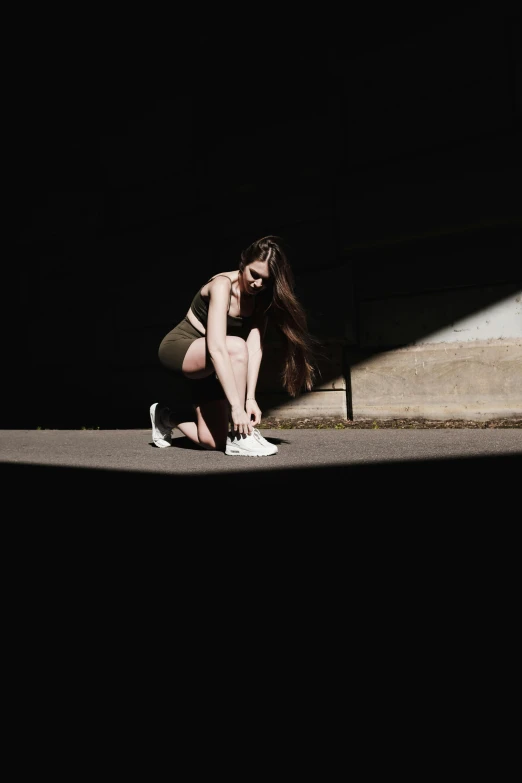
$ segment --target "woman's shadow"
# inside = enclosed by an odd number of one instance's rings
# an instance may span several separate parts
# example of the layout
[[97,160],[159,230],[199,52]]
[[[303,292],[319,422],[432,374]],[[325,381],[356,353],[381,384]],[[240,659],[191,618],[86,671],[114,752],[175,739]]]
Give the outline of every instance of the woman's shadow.
[[[202,451],[201,447],[196,444],[185,436],[172,437],[172,447],[185,450],[195,450]],[[282,443],[286,443],[285,439],[269,437],[262,436],[270,443],[278,446]],[[153,447],[154,445],[152,442],[151,444]]]
[[[182,435],[172,437],[171,442],[171,446],[178,449],[185,450],[191,450],[202,451],[203,449],[188,438]],[[262,436],[271,444],[278,446],[282,444],[286,444],[290,441],[277,437],[268,437]],[[157,448],[153,441],[149,441],[149,446],[153,448]]]

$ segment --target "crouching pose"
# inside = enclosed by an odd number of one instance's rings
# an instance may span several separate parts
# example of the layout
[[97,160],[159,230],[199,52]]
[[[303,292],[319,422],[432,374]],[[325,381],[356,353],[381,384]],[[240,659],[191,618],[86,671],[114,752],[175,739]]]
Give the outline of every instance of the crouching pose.
[[277,453],[277,447],[263,438],[256,425],[260,425],[262,413],[256,401],[256,390],[263,352],[263,341],[269,320],[281,334],[284,353],[282,387],[294,398],[302,389],[311,390],[317,371],[314,355],[316,340],[308,333],[305,312],[294,292],[294,277],[279,238],[274,236],[266,236],[254,242],[242,252],[237,269],[216,274],[207,281],[195,295],[184,319],[165,335],[159,346],[158,356],[161,364],[175,375],[178,383],[182,379],[188,405],[155,403],[150,408],[153,442],[160,448],[171,446],[171,431],[175,426],[189,439],[204,449],[222,451],[229,456],[267,456]]

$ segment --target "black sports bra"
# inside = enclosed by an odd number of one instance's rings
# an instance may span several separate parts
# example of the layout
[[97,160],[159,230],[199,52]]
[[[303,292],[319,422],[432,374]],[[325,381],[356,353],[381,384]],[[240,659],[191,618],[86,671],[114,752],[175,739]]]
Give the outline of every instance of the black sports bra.
[[[202,297],[200,288],[193,299],[191,305],[191,309],[193,313],[203,325],[206,330],[208,318],[208,302]],[[241,329],[242,327],[249,326],[252,316],[231,316],[227,314],[227,326],[231,328],[237,328]],[[226,277],[230,282],[230,278],[226,275],[222,275],[218,274],[208,280],[207,283],[214,279],[215,277],[220,276]],[[228,308],[230,308],[230,304],[232,291],[232,284],[230,288],[229,304]]]

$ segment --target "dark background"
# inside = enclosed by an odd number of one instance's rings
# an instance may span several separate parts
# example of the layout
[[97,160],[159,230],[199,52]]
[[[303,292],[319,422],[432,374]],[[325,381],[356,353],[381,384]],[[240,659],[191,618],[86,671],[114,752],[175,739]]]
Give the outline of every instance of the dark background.
[[[280,234],[285,240],[312,329],[336,359],[330,373],[348,372],[359,357],[388,346],[367,344],[360,309],[374,297],[411,296],[428,291],[463,290],[461,316],[480,288],[482,306],[520,287],[520,15],[476,9],[431,18],[352,14],[346,19],[266,16],[250,19],[180,15],[170,19],[65,19],[33,18],[13,26],[11,73],[5,101],[7,112],[7,235],[13,238],[4,261],[4,383],[1,427],[148,427],[148,405],[169,390],[156,354],[161,337],[183,316],[196,289],[215,271],[236,268],[241,249],[263,234]],[[443,325],[443,315],[426,320],[421,312],[411,323],[409,340]]]
[[[6,228],[3,260],[2,427],[149,427],[148,409],[162,383],[155,355],[160,338],[185,310],[198,285],[260,234],[282,232],[291,247],[299,292],[309,309],[312,326],[331,345],[342,345],[345,372],[360,350],[379,350],[366,342],[360,308],[374,297],[463,289],[462,311],[478,286],[493,300],[496,288],[519,284],[520,66],[518,18],[474,6],[457,14],[382,18],[382,12],[306,18],[306,11],[287,19],[265,7],[234,9],[227,20],[203,7],[193,17],[124,8],[116,19],[104,8],[82,7],[80,12],[24,9],[17,19],[4,11],[4,50],[10,55],[4,76]],[[158,474],[98,473],[13,464],[5,466],[4,503],[17,523],[8,526],[12,662],[21,667],[14,714],[37,726],[30,739],[56,764],[56,730],[86,757],[92,758],[91,729],[88,754],[83,751],[74,703],[91,717],[117,688],[116,676],[143,640],[168,639],[166,595],[179,586],[174,634],[194,660],[193,624],[223,627],[223,606],[234,621],[259,608],[282,628],[302,605],[303,627],[319,626],[321,643],[338,640],[339,617],[330,612],[334,634],[323,633],[325,606],[349,591],[349,634],[357,662],[388,663],[391,638],[403,702],[410,682],[415,717],[427,664],[445,705],[463,693],[464,673],[491,670],[492,645],[503,654],[502,667],[494,667],[494,694],[511,645],[505,607],[512,585],[509,489],[520,459],[490,459],[345,466],[347,470],[269,471],[267,503],[249,503],[247,525],[240,504],[247,488],[236,473],[180,478]],[[214,493],[228,489],[223,518],[182,506],[204,488]],[[377,681],[372,694],[390,693],[389,666],[374,666],[363,684]],[[465,693],[469,705],[485,699],[474,675]],[[137,702],[126,676],[123,705]],[[421,314],[412,323],[413,335],[425,330]],[[61,708],[72,730],[54,718]]]

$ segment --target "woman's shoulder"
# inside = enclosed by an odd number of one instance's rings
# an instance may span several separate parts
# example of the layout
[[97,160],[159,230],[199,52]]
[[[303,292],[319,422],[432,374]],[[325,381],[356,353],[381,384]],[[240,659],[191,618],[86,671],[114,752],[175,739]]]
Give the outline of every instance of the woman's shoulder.
[[229,281],[229,283],[232,283],[233,281],[234,276],[234,272],[225,272],[221,273],[217,273],[212,276],[207,282],[210,283],[218,281],[222,279],[225,279]]
[[224,291],[228,294],[229,293],[233,282],[232,273],[218,273],[213,275],[201,289],[202,295],[207,295],[211,292]]

